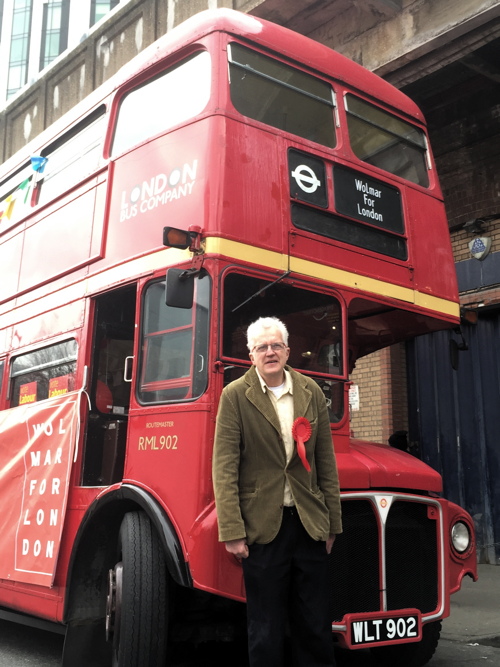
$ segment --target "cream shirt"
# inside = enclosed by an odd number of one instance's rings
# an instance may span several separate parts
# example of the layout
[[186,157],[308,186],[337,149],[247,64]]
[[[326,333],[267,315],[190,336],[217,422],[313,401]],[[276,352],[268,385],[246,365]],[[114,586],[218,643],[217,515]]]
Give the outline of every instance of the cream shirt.
[[[288,464],[294,452],[294,442],[292,433],[294,409],[293,402],[293,387],[291,377],[289,372],[285,369],[285,382],[278,387],[269,388],[256,368],[257,373],[263,392],[269,394],[279,419],[282,437],[284,443],[286,455],[286,463]],[[293,506],[294,502],[288,481],[286,479],[285,484],[283,505],[287,506]]]

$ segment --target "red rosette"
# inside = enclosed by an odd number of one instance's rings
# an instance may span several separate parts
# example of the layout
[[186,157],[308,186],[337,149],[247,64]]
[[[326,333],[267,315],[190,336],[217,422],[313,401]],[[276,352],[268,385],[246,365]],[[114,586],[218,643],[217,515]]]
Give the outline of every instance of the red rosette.
[[298,417],[294,422],[292,428],[292,435],[297,445],[297,451],[299,458],[300,458],[305,469],[310,473],[311,468],[306,456],[305,444],[311,436],[312,430],[310,422],[304,417]]

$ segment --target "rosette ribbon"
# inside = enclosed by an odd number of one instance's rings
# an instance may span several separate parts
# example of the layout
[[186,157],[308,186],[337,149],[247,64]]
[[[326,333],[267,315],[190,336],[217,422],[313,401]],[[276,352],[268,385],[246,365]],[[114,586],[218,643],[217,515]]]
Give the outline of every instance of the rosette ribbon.
[[309,472],[312,470],[306,457],[305,442],[307,442],[311,436],[312,430],[310,422],[304,417],[298,417],[294,422],[292,428],[292,435],[296,443],[298,456],[300,458],[305,469]]

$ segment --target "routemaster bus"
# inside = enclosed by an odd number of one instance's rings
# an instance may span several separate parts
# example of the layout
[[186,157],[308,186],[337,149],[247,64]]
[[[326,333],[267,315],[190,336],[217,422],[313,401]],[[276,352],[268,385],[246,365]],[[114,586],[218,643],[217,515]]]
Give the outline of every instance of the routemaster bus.
[[441,476],[415,457],[386,445],[352,439],[349,424],[349,377],[358,359],[379,349],[425,333],[459,326],[458,294],[443,201],[422,113],[406,96],[367,70],[320,44],[277,25],[228,9],[200,13],[166,34],[4,164],[0,172],[0,535],[0,609],[27,622],[51,622],[66,630],[63,665],[157,666],[167,664],[174,642],[238,637],[244,624],[245,595],[241,565],[219,544],[210,466],[216,413],[222,387],[249,369],[245,328],[260,315],[282,318],[290,330],[291,365],[320,384],[327,401],[342,490],[343,526],[330,558],[332,640],[345,649],[370,648],[377,664],[420,667],[432,657],[453,594],[466,574],[477,579],[473,521],[464,510],[443,498]]

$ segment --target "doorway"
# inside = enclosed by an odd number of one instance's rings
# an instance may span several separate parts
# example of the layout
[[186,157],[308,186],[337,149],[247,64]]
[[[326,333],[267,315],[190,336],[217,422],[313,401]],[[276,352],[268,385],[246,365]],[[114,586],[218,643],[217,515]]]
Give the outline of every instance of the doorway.
[[89,391],[90,402],[85,439],[85,448],[82,481],[82,486],[107,486],[121,481],[123,477],[131,386],[130,379],[126,377],[127,360],[133,353],[135,326],[136,294],[137,289],[135,284],[105,293],[94,299],[94,322]]

